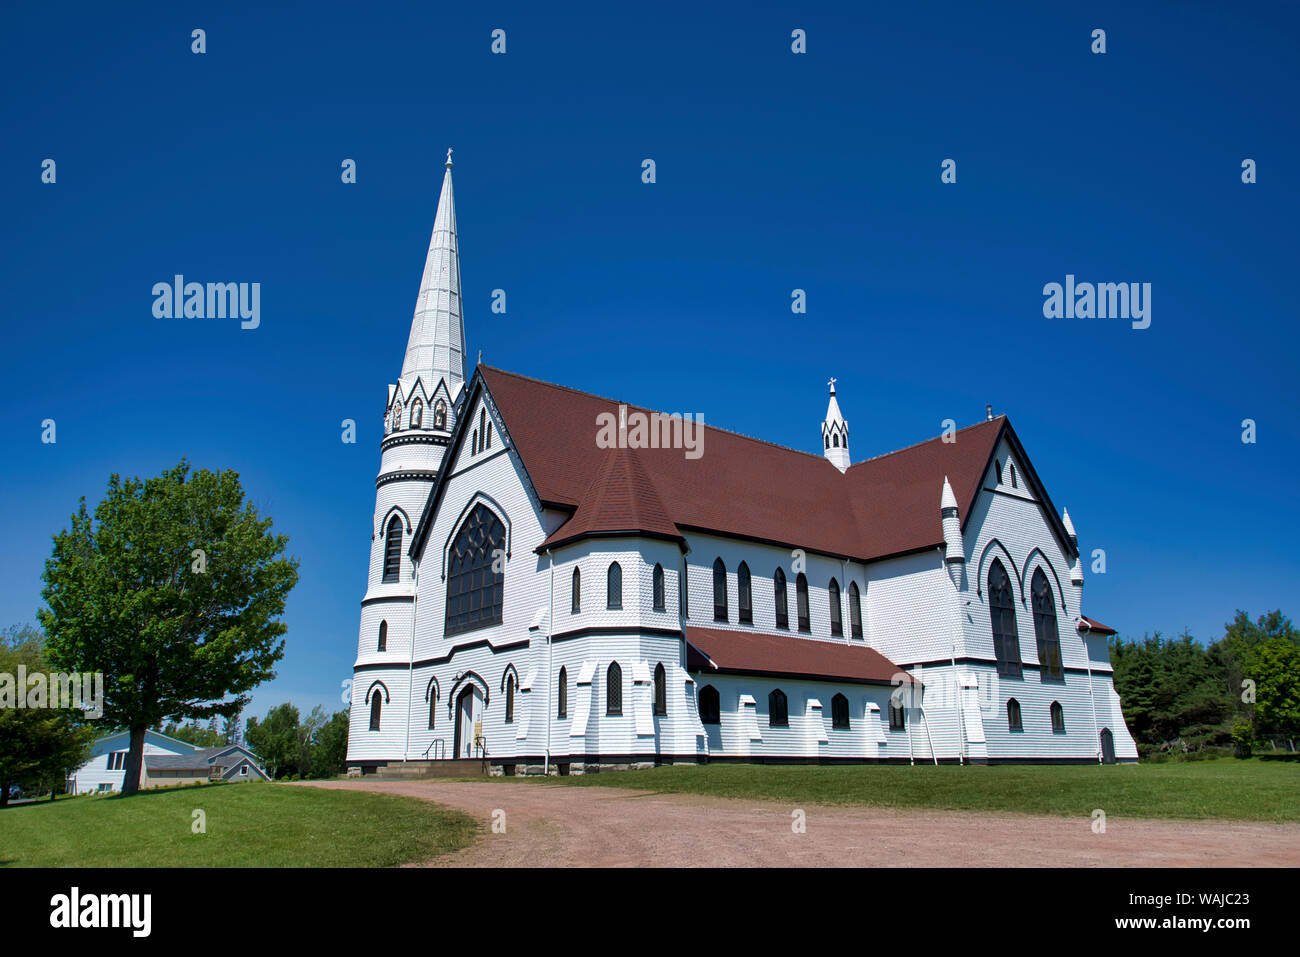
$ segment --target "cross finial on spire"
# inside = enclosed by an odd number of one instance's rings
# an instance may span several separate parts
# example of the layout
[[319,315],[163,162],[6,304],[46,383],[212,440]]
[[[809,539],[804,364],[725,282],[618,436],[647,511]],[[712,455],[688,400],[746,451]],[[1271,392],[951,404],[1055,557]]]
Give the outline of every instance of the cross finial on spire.
[[835,384],[838,378],[834,377],[831,377],[828,382],[831,394],[835,394]]
[[449,169],[453,167],[452,156],[453,151],[452,148],[448,148],[447,152],[447,156],[445,166]]

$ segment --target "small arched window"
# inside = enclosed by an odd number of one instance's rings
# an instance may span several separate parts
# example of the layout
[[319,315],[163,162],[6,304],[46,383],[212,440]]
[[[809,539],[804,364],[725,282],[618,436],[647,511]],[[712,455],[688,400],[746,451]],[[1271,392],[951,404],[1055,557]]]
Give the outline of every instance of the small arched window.
[[607,577],[607,610],[622,610],[622,584],[621,567],[618,562],[612,562],[608,568]]
[[728,621],[727,590],[727,578],[725,565],[719,556],[713,564],[713,582],[714,620],[724,622]]
[[429,697],[428,730],[435,730],[436,716],[438,700],[438,693],[436,689],[432,689]]
[[581,576],[579,568],[575,567],[573,571],[572,580],[571,614],[579,614],[581,610]]
[[851,637],[862,638],[863,634],[860,600],[860,593],[856,582],[851,582],[849,588],[849,602]]
[[797,577],[796,585],[797,591],[798,630],[802,632],[810,632],[808,585],[806,575],[800,571]]
[[417,429],[422,427],[423,411],[423,403],[417,398],[412,405],[411,414],[411,419],[410,424],[412,429]]
[[1017,470],[1012,462],[1009,467],[1012,488],[1018,488]]
[[666,701],[666,672],[662,663],[657,663],[653,677],[653,710],[655,715],[666,716],[667,712]]
[[400,581],[401,559],[401,550],[403,533],[401,521],[399,515],[393,515],[388,524],[386,533],[382,577],[383,583],[394,583]]
[[567,686],[567,667],[561,667],[558,678],[557,699],[557,718],[562,719],[567,718],[567,699],[568,695]]
[[1040,666],[1040,677],[1042,681],[1064,681],[1058,628],[1053,593],[1043,569],[1039,566],[1033,574],[1031,592]]
[[842,622],[842,613],[840,597],[840,589],[837,581],[832,577],[828,589],[831,635],[842,637],[843,633]]
[[664,570],[661,564],[656,563],[653,570],[652,579],[652,592],[653,610],[662,612],[666,610],[665,585],[665,579]]
[[752,585],[751,574],[747,563],[742,561],[737,569],[738,589],[738,602],[739,608],[738,617],[740,622],[752,624]]
[[1064,733],[1066,730],[1062,706],[1059,702],[1053,701],[1050,707],[1052,730],[1055,733]]
[[839,448],[838,434],[834,434],[832,437],[832,448]]
[[832,699],[832,728],[850,730],[849,705],[847,697],[841,693],[837,693]]
[[995,656],[998,674],[1007,677],[1021,677],[1022,671],[1016,617],[1010,580],[999,558],[994,560],[990,567],[988,578],[989,605]]
[[778,688],[769,693],[769,727],[788,727],[788,704],[786,694]]
[[787,580],[782,569],[778,567],[773,576],[775,608],[775,619],[776,627],[782,629],[788,629],[789,625],[788,618],[788,607]]
[[830,441],[829,436],[824,436],[824,449],[828,450],[830,447]]
[[702,724],[720,725],[720,698],[718,690],[713,685],[707,685],[699,691],[699,713]]
[[607,705],[606,712],[607,716],[622,716],[622,679],[621,668],[617,662],[612,662],[607,671]]
[[434,429],[446,430],[447,422],[447,407],[444,401],[440,399],[436,402],[434,409]]
[[1019,732],[1023,731],[1020,703],[1014,697],[1008,700],[1006,708],[1007,712],[1008,730],[1011,732]]
[[382,704],[382,689],[377,687],[371,691],[371,702],[369,728],[370,731],[380,731]]
[[905,730],[906,726],[906,714],[904,706],[901,699],[896,695],[891,695],[889,706],[889,726],[891,731],[898,730]]
[[513,723],[514,715],[515,693],[516,680],[515,675],[512,673],[507,676],[506,685],[505,722],[507,724]]
[[381,620],[378,632],[377,652],[382,652],[386,651],[388,625],[386,620]]
[[1003,483],[1003,476],[1002,465],[999,459],[995,459],[996,480],[999,485]]

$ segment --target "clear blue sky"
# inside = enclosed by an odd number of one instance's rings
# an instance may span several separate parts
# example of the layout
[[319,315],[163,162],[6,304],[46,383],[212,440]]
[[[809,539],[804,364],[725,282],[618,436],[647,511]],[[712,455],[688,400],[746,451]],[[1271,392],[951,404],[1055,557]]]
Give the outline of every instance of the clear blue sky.
[[[804,6],[441,4],[422,2],[229,11],[226,4],[9,5],[1,16],[0,260],[4,280],[0,625],[35,620],[43,561],[81,494],[98,501],[110,472],[152,475],[187,455],[197,466],[233,468],[302,561],[279,678],[257,691],[253,714],[283,700],[334,707],[354,659],[386,385],[399,373],[448,145],[453,146],[469,351],[497,366],[663,409],[703,413],[706,422],[816,452],[828,376],[836,375],[856,460],[938,435],[942,419],[978,422],[988,401],[1011,418],[1057,505],[1069,507],[1085,549],[1106,548],[1109,573],[1088,575],[1084,610],[1131,636],[1157,630],[1214,639],[1237,607],[1298,613],[1296,224],[1300,219],[1296,113],[1300,10],[1295,4],[844,4],[808,14]],[[261,328],[243,332],[235,321],[155,320],[150,287],[178,272],[193,280],[261,282]],[[1070,273],[1082,280],[1151,282],[1152,327],[1136,332],[1125,321],[1044,319],[1042,287]],[[793,288],[807,289],[808,314],[790,313]],[[1241,443],[1241,419],[1258,421],[1258,444]],[[358,444],[341,443],[339,422],[359,422]],[[807,30],[807,55],[790,53],[792,29]],[[57,445],[40,443],[42,419],[57,420]],[[490,53],[491,30],[507,30],[507,54]],[[358,184],[339,182],[344,158],[357,160]],[[957,160],[958,183],[940,184],[943,159]],[[207,30],[207,54],[190,53],[193,28]],[[1258,184],[1240,182],[1245,157],[1258,161]],[[508,313],[490,312],[492,289],[506,289]],[[57,161],[57,184],[40,183],[43,159]],[[1107,30],[1107,54],[1089,52],[1096,27]],[[657,184],[640,182],[645,157],[657,161]]]

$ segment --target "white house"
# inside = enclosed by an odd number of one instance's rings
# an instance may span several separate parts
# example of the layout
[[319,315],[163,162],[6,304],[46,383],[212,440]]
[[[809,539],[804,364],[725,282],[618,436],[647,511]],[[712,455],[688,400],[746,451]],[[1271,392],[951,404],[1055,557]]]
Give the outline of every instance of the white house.
[[[202,780],[267,780],[268,776],[253,753],[242,744],[202,748],[149,729],[145,734],[144,759],[140,782],[141,787],[172,785]],[[124,783],[126,759],[130,744],[130,731],[122,731],[99,738],[92,746],[92,757],[68,777],[67,792],[77,794],[100,792],[121,791]]]
[[577,773],[602,767],[705,762],[1093,762],[1137,759],[1112,681],[1106,638],[1115,631],[1082,614],[1083,574],[1074,526],[1055,507],[1010,422],[1002,415],[892,453],[854,463],[833,380],[818,453],[795,450],[486,366],[467,376],[450,153],[401,376],[388,390],[370,555],[353,683],[348,765],[369,773],[393,763],[481,757],[503,772]]

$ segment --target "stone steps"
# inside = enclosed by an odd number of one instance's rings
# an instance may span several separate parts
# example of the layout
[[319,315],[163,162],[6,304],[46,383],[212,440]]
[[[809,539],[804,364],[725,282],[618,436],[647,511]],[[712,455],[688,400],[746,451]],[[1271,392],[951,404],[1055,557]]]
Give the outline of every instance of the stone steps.
[[376,776],[380,778],[397,779],[417,779],[486,776],[482,759],[465,758],[433,761],[424,760],[401,762],[392,762],[376,770]]

